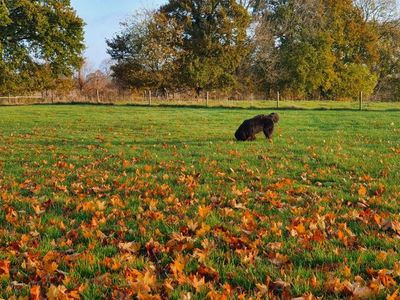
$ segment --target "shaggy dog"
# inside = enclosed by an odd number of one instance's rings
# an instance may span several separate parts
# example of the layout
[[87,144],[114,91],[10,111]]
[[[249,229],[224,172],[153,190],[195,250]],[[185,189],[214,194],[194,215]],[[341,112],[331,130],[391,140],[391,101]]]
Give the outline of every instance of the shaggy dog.
[[259,115],[252,118],[244,121],[239,127],[235,133],[236,139],[240,141],[251,141],[256,139],[255,135],[260,132],[263,131],[267,139],[271,139],[274,128],[274,124],[279,121],[279,115],[276,113],[272,113],[268,115]]

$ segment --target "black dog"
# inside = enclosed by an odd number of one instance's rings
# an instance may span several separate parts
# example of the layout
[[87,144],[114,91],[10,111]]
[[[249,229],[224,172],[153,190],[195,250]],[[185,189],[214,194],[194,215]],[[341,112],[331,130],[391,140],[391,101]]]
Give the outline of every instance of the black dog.
[[274,124],[279,121],[279,115],[276,113],[272,113],[268,115],[260,115],[256,116],[251,119],[245,120],[239,127],[235,133],[236,139],[242,141],[251,141],[256,139],[255,135],[260,132],[263,131],[267,139],[271,139],[274,128]]

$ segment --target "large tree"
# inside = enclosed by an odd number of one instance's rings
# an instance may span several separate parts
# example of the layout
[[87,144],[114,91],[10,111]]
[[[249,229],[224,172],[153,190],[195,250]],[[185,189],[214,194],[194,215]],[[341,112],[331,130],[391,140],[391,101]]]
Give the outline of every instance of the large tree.
[[76,15],[68,0],[0,0],[0,93],[27,92],[45,89],[53,89],[65,79],[70,77],[75,69],[79,67],[81,60],[81,54],[84,48],[83,39],[83,29],[84,21]]
[[[373,73],[373,68],[379,57],[376,47],[378,37],[373,27],[364,20],[361,12],[351,0],[285,0],[279,1],[267,0],[263,3],[262,20],[259,25],[268,29],[263,32],[272,32],[272,37],[265,50],[260,46],[257,53],[272,52],[277,57],[274,67],[278,79],[269,85],[281,90],[302,97],[312,97],[321,96],[326,98],[357,97],[357,92],[362,90],[367,94],[372,92],[376,84],[376,77]],[[268,77],[261,73],[264,79]],[[349,86],[349,80],[351,84],[351,90]]]
[[378,99],[385,100],[393,100],[400,99],[400,11],[396,0],[356,0],[355,3],[361,10],[365,21],[369,23],[377,33],[379,37],[376,47],[379,54],[379,62],[375,65],[374,70],[378,77],[378,83],[375,91],[375,95]]
[[161,7],[160,11],[166,15],[169,19],[175,20],[178,24],[183,24],[183,42],[182,47],[184,54],[181,59],[180,64],[181,83],[187,86],[198,90],[205,89],[232,87],[235,83],[235,72],[243,59],[247,53],[247,32],[250,21],[250,17],[246,8],[235,0],[170,0],[169,3]]
[[177,84],[177,75],[178,62],[183,52],[181,48],[183,31],[181,26],[176,22],[167,18],[164,14],[157,12],[146,12],[136,15],[127,22],[123,23],[123,30],[113,38],[107,41],[108,47],[108,51],[114,63],[111,68],[114,77],[119,85],[125,88],[142,88],[149,89],[153,88],[157,89],[174,88]]

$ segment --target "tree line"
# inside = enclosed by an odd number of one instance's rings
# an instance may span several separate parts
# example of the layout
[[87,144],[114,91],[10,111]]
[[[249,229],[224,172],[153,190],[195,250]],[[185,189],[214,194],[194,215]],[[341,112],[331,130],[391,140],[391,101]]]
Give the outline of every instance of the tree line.
[[148,89],[192,89],[198,93],[204,90],[224,90],[242,93],[257,92],[272,98],[277,92],[292,98],[344,99],[355,98],[361,90],[366,95],[376,94],[393,99],[400,99],[400,26],[397,3],[393,0],[222,0],[171,0],[157,10],[136,15],[123,24],[123,30],[108,41],[108,52],[115,63],[112,67],[113,75],[119,85],[129,88]]
[[69,0],[0,0],[0,95],[50,90],[68,91],[72,89],[93,94],[104,87],[122,90],[153,91],[163,95],[173,92],[191,91],[198,95],[207,91],[216,91],[240,95],[261,94],[265,97],[275,97],[277,92],[287,98],[334,99],[347,99],[356,98],[359,92],[381,99],[400,100],[400,27],[399,8],[395,0],[170,0],[156,10],[138,12],[122,23],[122,29],[107,41],[111,64],[110,72],[95,71],[90,74],[84,74],[83,44],[84,22],[72,8]]

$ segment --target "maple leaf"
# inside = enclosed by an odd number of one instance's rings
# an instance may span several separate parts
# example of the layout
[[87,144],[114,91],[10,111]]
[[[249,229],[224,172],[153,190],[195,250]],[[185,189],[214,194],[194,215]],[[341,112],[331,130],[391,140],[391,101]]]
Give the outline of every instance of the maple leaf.
[[317,278],[314,273],[313,274],[310,280],[309,281],[311,287],[313,288],[317,288],[319,285]]
[[269,201],[269,200],[273,200],[279,198],[279,194],[277,192],[270,190],[268,190],[264,193],[263,198],[263,199]]
[[193,255],[195,257],[196,257],[199,263],[205,263],[208,257],[208,252],[207,250],[195,249]]
[[199,206],[198,208],[199,216],[202,218],[204,218],[211,212],[212,208],[211,206]]
[[174,260],[174,262],[170,264],[170,266],[171,270],[176,278],[182,274],[186,264],[185,260],[181,255],[177,255],[179,256]]
[[212,300],[228,300],[228,296],[223,293],[219,293],[213,290],[214,291],[210,291],[207,295],[207,299]]
[[260,296],[264,296],[268,294],[269,289],[267,285],[263,284],[261,284],[257,283],[256,286],[259,291],[258,295]]
[[267,247],[270,249],[274,251],[277,250],[281,249],[283,244],[280,242],[271,242],[267,244]]
[[302,224],[304,223],[300,223],[297,225],[292,227],[292,229],[290,231],[291,235],[294,236],[302,235],[306,233],[306,229],[304,225]]
[[269,261],[274,264],[279,266],[285,264],[289,262],[289,257],[285,255],[279,254],[281,253],[276,253],[273,258],[269,258]]
[[348,278],[351,277],[351,270],[348,266],[344,266],[343,270],[342,272],[344,277]]
[[388,254],[388,253],[384,251],[380,251],[376,256],[378,260],[378,261],[382,261],[382,262],[386,261]]
[[125,276],[129,283],[130,283],[136,294],[140,294],[142,293],[146,294],[150,292],[154,287],[156,283],[156,278],[154,274],[149,270],[147,270],[144,274],[141,272],[135,269],[126,269],[125,272]]
[[213,280],[218,280],[219,278],[219,273],[214,269],[210,267],[208,267],[204,265],[200,265],[199,269],[197,271],[201,276],[206,278],[206,279],[210,281]]
[[201,228],[196,231],[196,236],[199,237],[203,236],[209,232],[211,228],[210,226],[204,223],[202,223],[201,226]]
[[393,268],[393,276],[396,277],[400,277],[400,264],[399,262],[395,262]]
[[312,300],[317,299],[319,298],[315,298],[313,294],[310,293],[306,294],[300,297],[290,299],[293,300]]
[[194,287],[198,294],[205,285],[205,278],[203,277],[199,278],[196,276],[191,276],[189,279],[190,284]]
[[118,248],[123,251],[125,251],[131,253],[136,253],[140,250],[141,246],[140,243],[129,242],[125,243],[121,242],[118,244]]
[[358,190],[358,195],[362,197],[365,197],[367,193],[367,190],[364,185],[360,185],[359,189]]
[[40,286],[36,285],[35,285],[30,288],[30,300],[39,300],[41,295],[41,290]]
[[0,279],[3,278],[8,278],[10,274],[10,261],[6,260],[0,260]]
[[398,297],[397,296],[399,292],[399,289],[396,289],[394,293],[387,298],[387,300],[396,300]]
[[372,289],[368,287],[356,287],[353,291],[353,296],[354,296],[359,299],[368,299],[372,298],[374,294]]
[[387,270],[383,269],[385,270],[380,270],[378,273],[378,277],[380,281],[383,285],[383,286],[388,287],[392,287],[397,285],[397,283],[393,278],[393,277],[389,275]]
[[395,220],[391,221],[392,220],[387,220],[383,225],[383,229],[386,230],[392,229],[394,231],[398,234],[400,234],[400,222],[399,222]]

